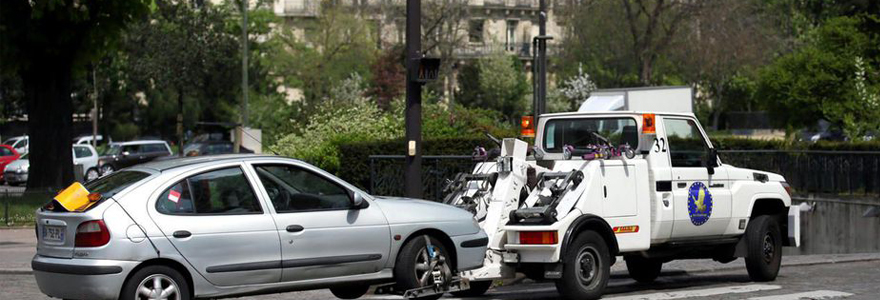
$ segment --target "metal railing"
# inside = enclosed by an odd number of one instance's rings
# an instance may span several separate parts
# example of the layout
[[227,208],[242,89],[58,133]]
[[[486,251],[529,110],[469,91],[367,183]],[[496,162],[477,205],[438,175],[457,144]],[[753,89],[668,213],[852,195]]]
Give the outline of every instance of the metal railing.
[[32,225],[35,219],[35,213],[36,209],[46,204],[53,196],[55,192],[47,191],[26,191],[22,188],[4,187],[0,192],[0,221],[0,226],[25,226]]
[[[726,150],[719,153],[723,162],[729,165],[782,174],[797,194],[814,194],[875,197],[880,194],[880,152],[846,151],[749,150]],[[470,156],[423,156],[423,183],[425,187],[424,198],[432,200],[442,199],[441,191],[446,179],[451,179],[458,172],[470,172],[475,165]],[[370,155],[370,192],[377,195],[403,196],[403,180],[404,156],[400,155]]]

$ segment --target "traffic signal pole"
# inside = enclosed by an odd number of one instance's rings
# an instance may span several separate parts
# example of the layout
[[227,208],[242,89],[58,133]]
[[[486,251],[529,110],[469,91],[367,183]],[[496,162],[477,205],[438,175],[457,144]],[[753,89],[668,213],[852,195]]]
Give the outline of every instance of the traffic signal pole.
[[407,144],[407,152],[405,162],[405,195],[410,198],[423,198],[422,177],[421,140],[421,83],[416,81],[419,70],[419,60],[421,56],[421,0],[408,0],[406,6],[406,64],[407,70],[406,93],[405,122],[405,133]]

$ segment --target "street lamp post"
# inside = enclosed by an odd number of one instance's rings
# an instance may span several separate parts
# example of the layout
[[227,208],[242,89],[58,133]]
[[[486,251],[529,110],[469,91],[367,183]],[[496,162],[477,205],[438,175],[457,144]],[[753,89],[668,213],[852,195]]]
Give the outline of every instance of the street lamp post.
[[423,194],[421,175],[422,171],[421,142],[421,83],[417,82],[421,53],[421,0],[408,0],[406,6],[406,64],[407,70],[406,93],[405,126],[405,134],[407,142],[407,152],[405,164],[405,196],[412,198],[422,198]]

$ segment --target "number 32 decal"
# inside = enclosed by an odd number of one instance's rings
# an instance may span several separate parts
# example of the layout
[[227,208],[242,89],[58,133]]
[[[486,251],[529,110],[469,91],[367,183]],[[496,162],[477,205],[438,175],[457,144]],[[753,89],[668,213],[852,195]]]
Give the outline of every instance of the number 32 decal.
[[654,152],[658,153],[661,152],[667,152],[667,144],[665,138],[660,137],[662,138],[655,138],[654,141]]

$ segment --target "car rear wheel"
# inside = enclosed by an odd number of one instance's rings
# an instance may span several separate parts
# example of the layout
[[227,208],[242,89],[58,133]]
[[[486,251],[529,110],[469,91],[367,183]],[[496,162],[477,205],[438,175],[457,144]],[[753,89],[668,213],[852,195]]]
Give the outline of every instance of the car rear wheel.
[[650,259],[639,256],[627,256],[625,259],[626,265],[631,278],[641,283],[650,283],[656,280],[656,278],[660,275],[662,267],[662,262],[655,259]]
[[[405,246],[403,246],[397,259],[394,271],[395,278],[398,286],[401,291],[405,291],[417,288],[436,285],[448,285],[452,277],[451,269],[447,252],[440,241],[432,237],[425,235],[413,237]],[[439,299],[443,294],[417,298],[420,299]]]
[[610,273],[610,259],[609,250],[605,241],[599,234],[593,231],[587,231],[578,235],[567,248],[562,258],[563,268],[562,278],[556,281],[557,289],[564,299],[575,299],[584,300],[597,299],[601,297],[607,284]]
[[191,299],[190,289],[184,277],[177,271],[169,267],[160,265],[153,265],[141,269],[131,276],[124,285],[120,299],[127,300],[157,300],[161,299],[174,300],[187,300]]
[[99,177],[100,177],[99,173],[97,169],[91,168],[93,169],[89,169],[86,173],[86,181],[90,181],[98,178]]
[[367,293],[370,287],[369,285],[356,285],[350,286],[338,287],[330,288],[331,293],[338,298],[343,299],[355,299],[359,298]]
[[774,216],[762,215],[751,220],[747,227],[745,236],[747,244],[747,248],[746,267],[750,278],[754,281],[771,281],[776,279],[781,264],[782,250],[782,240],[780,228],[777,220]]

